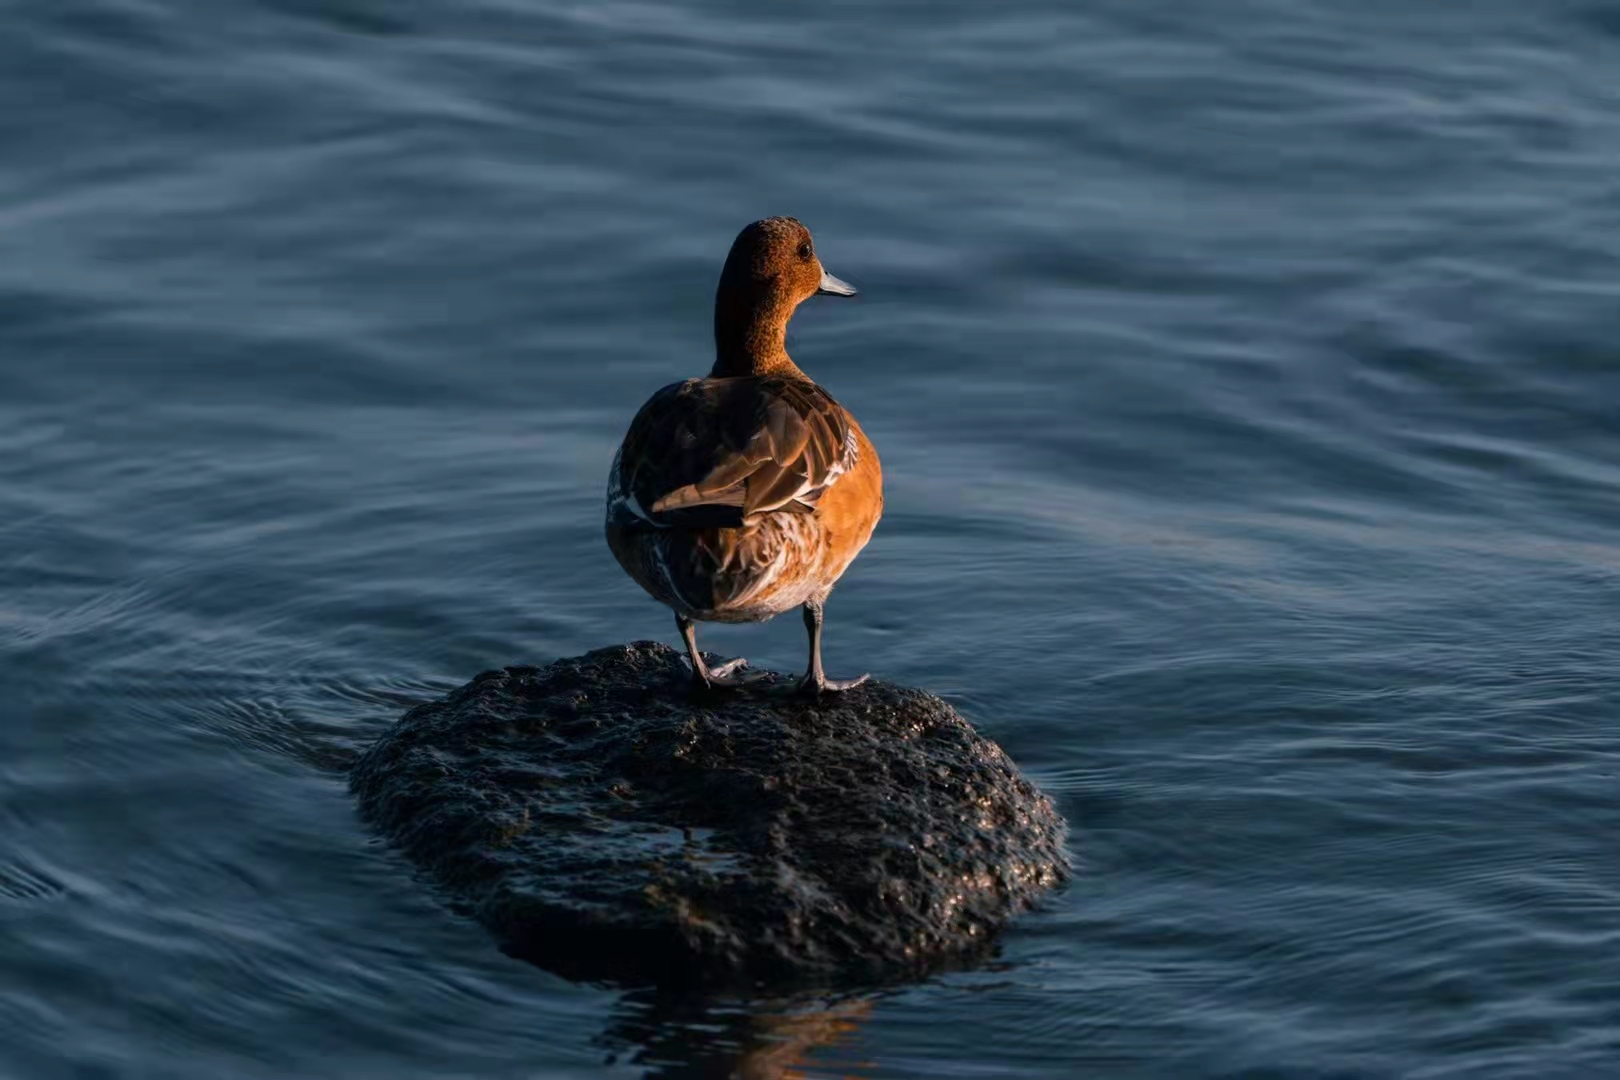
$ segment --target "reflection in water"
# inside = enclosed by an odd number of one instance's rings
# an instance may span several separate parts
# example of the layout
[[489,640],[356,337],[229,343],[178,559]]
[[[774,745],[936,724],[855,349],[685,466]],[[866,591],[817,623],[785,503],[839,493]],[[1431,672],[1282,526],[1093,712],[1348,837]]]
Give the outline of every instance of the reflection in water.
[[617,1007],[611,1026],[599,1039],[618,1059],[647,1067],[646,1076],[663,1080],[717,1080],[795,1080],[812,1076],[857,1076],[864,1066],[854,1061],[812,1071],[808,1062],[814,1051],[846,1044],[870,1012],[875,995],[809,995],[753,1001],[662,995],[648,991],[628,994]]

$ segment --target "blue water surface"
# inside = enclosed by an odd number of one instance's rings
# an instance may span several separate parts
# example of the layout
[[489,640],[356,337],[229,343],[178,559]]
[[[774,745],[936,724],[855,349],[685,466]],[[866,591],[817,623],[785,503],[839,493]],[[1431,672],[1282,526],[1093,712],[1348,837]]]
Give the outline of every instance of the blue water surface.
[[[22,1080],[659,1077],[1555,1078],[1620,1076],[1620,10],[1610,2],[1020,0],[883,4],[485,0],[27,0],[0,8],[0,935],[0,1076]],[[505,957],[355,820],[343,768],[405,708],[489,668],[674,632],[668,616],[618,570],[601,539],[602,489],[613,450],[636,406],[657,386],[708,368],[712,285],[734,232],[765,214],[795,214],[862,299],[808,303],[792,327],[794,357],[860,417],[885,462],[888,515],[828,607],[828,664],[940,691],[1010,752],[1074,822],[1075,882],[1009,934],[994,965],[880,993],[819,1000],[693,1002],[572,984]],[[795,617],[761,627],[705,627],[705,645],[787,671],[802,664],[802,629]]]

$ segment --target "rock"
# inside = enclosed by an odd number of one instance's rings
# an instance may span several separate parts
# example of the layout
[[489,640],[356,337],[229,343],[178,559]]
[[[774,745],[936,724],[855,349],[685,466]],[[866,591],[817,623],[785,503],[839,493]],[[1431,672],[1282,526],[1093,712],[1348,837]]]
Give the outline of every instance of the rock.
[[983,952],[1000,926],[1066,877],[1065,826],[1049,800],[944,701],[921,691],[879,682],[814,700],[792,695],[792,678],[768,673],[758,687],[693,696],[688,669],[676,651],[656,642],[637,642],[534,668],[486,672],[444,699],[413,708],[356,762],[351,779],[364,818],[408,854],[457,906],[482,922],[510,951],[570,977],[648,984],[725,981],[825,984],[906,976]]

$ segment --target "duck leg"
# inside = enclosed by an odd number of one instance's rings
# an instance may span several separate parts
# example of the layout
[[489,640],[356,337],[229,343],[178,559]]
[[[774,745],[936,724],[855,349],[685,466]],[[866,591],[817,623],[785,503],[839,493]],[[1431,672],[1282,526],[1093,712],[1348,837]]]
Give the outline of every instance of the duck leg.
[[800,692],[812,694],[823,692],[847,690],[860,685],[870,678],[866,673],[854,679],[840,680],[829,679],[825,674],[822,666],[821,643],[823,620],[823,602],[819,600],[806,601],[803,607],[804,622],[809,636],[810,653],[808,670],[799,685]]
[[747,662],[744,658],[735,658],[711,668],[704,661],[696,646],[694,620],[677,613],[676,622],[682,636],[694,674],[693,684],[695,688],[731,687],[744,685],[749,680],[739,677],[732,677],[732,673],[745,666]]

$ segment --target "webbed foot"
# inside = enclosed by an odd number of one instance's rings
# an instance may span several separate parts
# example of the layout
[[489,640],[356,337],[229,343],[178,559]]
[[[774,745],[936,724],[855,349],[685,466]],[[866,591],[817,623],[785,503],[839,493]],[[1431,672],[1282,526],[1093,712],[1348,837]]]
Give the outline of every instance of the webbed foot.
[[676,621],[687,650],[687,660],[693,672],[692,689],[698,691],[745,686],[765,676],[761,674],[738,675],[734,674],[747,665],[746,658],[736,658],[711,666],[706,663],[696,645],[693,621],[689,617],[676,613]]
[[870,676],[865,674],[853,679],[840,680],[828,678],[822,669],[821,642],[823,619],[822,601],[818,598],[806,602],[803,609],[805,625],[808,633],[810,650],[808,670],[798,685],[797,692],[804,695],[813,696],[828,692],[839,692],[859,686],[868,681]]
[[813,696],[821,693],[845,691],[859,686],[869,681],[870,675],[866,674],[850,679],[832,679],[817,671],[812,671],[804,676],[798,685],[798,693]]
[[699,690],[742,687],[760,679],[763,675],[754,673],[744,674],[734,674],[747,667],[746,658],[735,658],[711,667],[703,663],[699,657],[698,664],[694,667],[693,688]]

